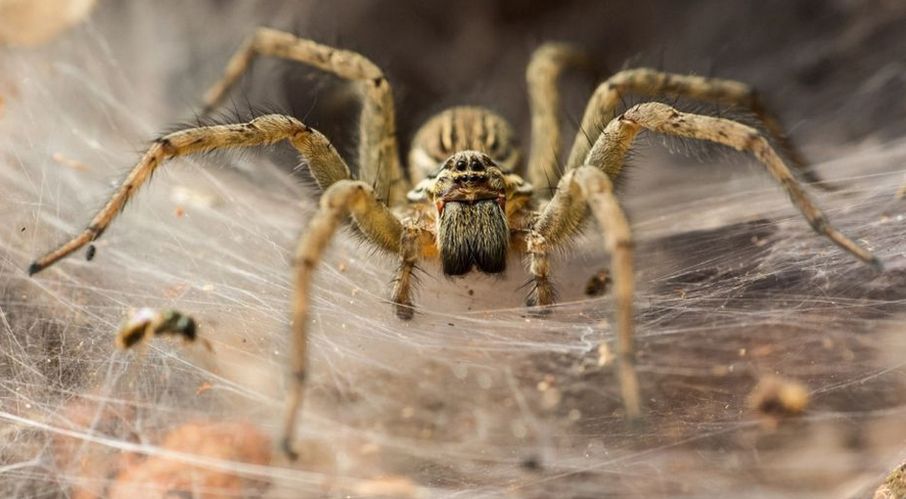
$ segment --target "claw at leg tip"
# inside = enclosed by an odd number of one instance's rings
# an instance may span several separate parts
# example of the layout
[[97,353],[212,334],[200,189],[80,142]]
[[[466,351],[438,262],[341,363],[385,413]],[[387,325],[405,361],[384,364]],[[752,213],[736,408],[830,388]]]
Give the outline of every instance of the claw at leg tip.
[[282,440],[281,447],[282,451],[290,461],[295,461],[298,459],[298,455],[293,448],[293,446],[290,438],[283,438]]
[[43,269],[43,266],[39,265],[38,262],[34,262],[29,265],[27,272],[30,277]]
[[414,316],[414,308],[412,305],[396,304],[395,310],[397,317],[401,320],[407,321],[412,319]]
[[644,423],[644,419],[639,412],[632,415],[627,414],[626,419],[629,426],[634,429],[638,429],[642,427]]
[[872,267],[876,272],[880,273],[884,272],[884,266],[880,259],[875,256],[873,256],[867,263],[872,266]]

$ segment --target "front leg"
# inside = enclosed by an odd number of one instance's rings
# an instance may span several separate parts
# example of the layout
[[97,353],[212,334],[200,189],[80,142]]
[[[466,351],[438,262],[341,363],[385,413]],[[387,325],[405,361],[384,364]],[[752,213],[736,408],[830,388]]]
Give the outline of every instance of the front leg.
[[282,449],[292,460],[297,456],[293,449],[297,415],[301,407],[307,372],[307,351],[311,285],[315,269],[332,237],[347,215],[351,214],[360,230],[369,235],[369,240],[383,239],[380,246],[387,250],[400,252],[399,244],[402,232],[402,225],[386,206],[376,199],[373,189],[369,185],[359,181],[344,180],[336,183],[323,194],[319,209],[301,237],[294,257],[295,279],[292,320],[291,373],[283,431]]
[[528,239],[527,247],[530,258],[530,266],[535,283],[536,299],[548,298],[553,302],[553,291],[548,274],[548,252],[557,245],[566,242],[570,236],[576,233],[590,208],[604,234],[605,250],[610,254],[612,271],[614,278],[614,305],[616,318],[617,344],[621,392],[627,419],[635,419],[641,416],[641,405],[634,358],[634,335],[633,302],[634,287],[633,248],[629,224],[614,194],[612,182],[599,168],[592,166],[581,166],[566,173],[559,183],[555,195],[539,214]]
[[526,239],[526,250],[529,256],[529,269],[532,276],[532,288],[526,300],[527,306],[547,306],[556,302],[557,294],[549,275],[549,250],[567,242],[571,236],[577,232],[587,214],[587,206],[583,199],[579,188],[573,181],[564,181],[566,177],[573,177],[569,172],[557,185],[553,198],[541,210]]
[[555,304],[557,300],[557,293],[550,276],[549,245],[545,237],[536,230],[532,230],[526,239],[526,250],[529,256],[529,270],[532,275],[531,289],[526,299],[526,305],[530,307],[544,307]]
[[414,273],[418,257],[418,247],[421,230],[413,224],[409,223],[403,230],[400,242],[399,265],[394,278],[391,298],[397,317],[402,320],[410,320],[414,314],[414,308],[412,297],[415,278]]
[[611,256],[611,265],[614,276],[614,290],[613,295],[618,339],[617,343],[619,376],[622,396],[627,418],[635,419],[641,416],[641,407],[638,380],[635,368],[634,325],[634,308],[633,304],[634,288],[633,245],[629,223],[613,191],[613,184],[607,176],[595,167],[583,166],[575,170],[574,178],[604,234],[605,248]]

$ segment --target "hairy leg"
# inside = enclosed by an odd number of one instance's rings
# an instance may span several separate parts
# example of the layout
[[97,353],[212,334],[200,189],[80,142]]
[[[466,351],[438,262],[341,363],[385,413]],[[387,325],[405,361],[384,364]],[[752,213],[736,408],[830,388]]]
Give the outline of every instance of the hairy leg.
[[778,119],[768,111],[755,91],[751,86],[738,81],[668,73],[646,68],[623,70],[612,76],[598,87],[590,99],[583,117],[580,129],[573,144],[567,163],[567,170],[582,164],[596,137],[596,133],[612,120],[623,95],[632,94],[650,97],[673,96],[737,106],[752,113],[763,123],[770,138],[776,142],[805,180],[829,189],[826,184],[822,184],[820,178],[809,169],[805,159],[785,133]]
[[344,180],[333,184],[322,196],[319,209],[300,239],[294,256],[295,282],[292,318],[291,377],[288,391],[282,443],[283,450],[293,460],[296,456],[292,446],[294,440],[297,415],[302,404],[307,368],[308,327],[312,278],[326,248],[336,230],[350,213],[364,232],[385,232],[384,241],[396,241],[396,245],[390,245],[384,249],[401,252],[400,243],[403,230],[402,225],[389,209],[376,198],[373,190],[369,185],[359,181]]
[[799,210],[814,230],[862,261],[879,268],[881,264],[874,255],[832,226],[823,213],[811,200],[780,157],[765,138],[755,129],[732,120],[681,112],[665,104],[657,103],[644,103],[632,107],[621,116],[610,122],[587,155],[586,163],[601,167],[603,172],[612,178],[619,174],[626,153],[639,130],[643,128],[660,133],[710,141],[751,153],[786,191],[791,201]]
[[557,81],[563,70],[588,63],[585,54],[577,47],[564,43],[546,43],[534,51],[526,71],[526,75],[531,116],[531,147],[528,159],[527,176],[530,183],[539,191],[544,192],[556,186],[561,174],[557,161],[560,153],[561,135],[559,108],[560,104]]
[[580,226],[589,206],[605,233],[605,244],[611,255],[621,365],[620,369],[621,387],[628,417],[641,414],[634,363],[632,294],[634,287],[631,240],[629,226],[613,192],[611,179],[619,175],[627,153],[639,131],[644,128],[656,132],[712,141],[752,153],[787,192],[791,200],[815,230],[864,262],[880,267],[880,262],[869,252],[831,226],[824,215],[811,201],[766,139],[755,129],[730,120],[680,112],[665,104],[648,103],[635,106],[608,124],[586,156],[585,165],[569,170],[561,180],[554,196],[539,214],[528,240],[530,267],[537,284],[543,288],[550,285],[547,270],[547,254],[550,249],[567,240]]
[[408,320],[413,317],[414,311],[412,296],[412,290],[415,279],[414,272],[418,257],[420,229],[413,224],[408,224],[403,228],[400,242],[399,265],[394,278],[391,298],[397,317],[403,320]]
[[605,249],[611,256],[611,265],[614,278],[614,298],[621,393],[627,418],[634,419],[641,415],[641,404],[634,360],[633,294],[634,290],[633,249],[629,224],[613,192],[613,186],[608,176],[595,166],[581,166],[566,173],[559,183],[554,197],[540,213],[529,237],[528,251],[530,256],[530,268],[535,280],[536,299],[542,299],[553,292],[547,273],[547,253],[549,249],[564,241],[567,235],[574,233],[589,207],[605,234]]
[[335,48],[297,37],[289,33],[268,28],[258,28],[254,34],[248,38],[231,58],[226,68],[224,77],[205,94],[206,110],[210,110],[219,104],[229,90],[247,70],[256,55],[273,56],[307,64],[345,79],[358,82],[363,101],[360,123],[359,158],[359,179],[374,186],[376,194],[391,206],[405,202],[406,193],[412,188],[403,173],[399,158],[394,105],[391,87],[380,68],[367,58],[355,52]]
[[529,271],[532,276],[531,288],[526,299],[526,305],[530,307],[538,306],[543,307],[557,303],[557,293],[550,276],[550,264],[549,255],[551,247],[545,237],[533,229],[526,239],[526,250],[529,256]]
[[531,289],[526,300],[526,306],[545,306],[554,304],[557,299],[557,293],[549,274],[550,270],[549,255],[552,249],[567,242],[572,235],[580,228],[587,214],[587,205],[577,183],[567,180],[574,175],[568,171],[558,184],[551,199],[542,208],[526,239],[526,250],[529,256],[529,270],[532,276]]
[[29,268],[29,273],[34,274],[99,238],[132,197],[165,161],[176,157],[207,152],[219,149],[267,145],[284,140],[289,141],[309,164],[313,176],[323,189],[338,181],[350,177],[348,168],[327,139],[319,132],[291,117],[280,115],[265,115],[246,123],[193,128],[171,133],[156,140],[126,177],[108,201],[91,221],[85,230],[67,242],[36,260]]

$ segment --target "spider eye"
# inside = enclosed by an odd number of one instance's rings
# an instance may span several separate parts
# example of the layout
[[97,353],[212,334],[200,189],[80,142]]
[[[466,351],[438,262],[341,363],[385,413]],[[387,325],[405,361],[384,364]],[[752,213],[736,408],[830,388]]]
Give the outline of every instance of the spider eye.
[[466,161],[462,160],[458,160],[460,161],[457,161],[455,166],[457,170],[461,172],[466,170],[467,166],[467,165]]
[[476,159],[472,161],[471,167],[472,171],[480,172],[485,170],[485,165],[480,161]]

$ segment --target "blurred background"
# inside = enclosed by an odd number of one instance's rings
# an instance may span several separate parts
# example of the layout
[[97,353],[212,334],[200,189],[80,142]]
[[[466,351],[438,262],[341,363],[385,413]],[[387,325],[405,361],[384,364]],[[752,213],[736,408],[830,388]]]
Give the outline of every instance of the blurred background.
[[[0,144],[0,306],[0,492],[9,497],[162,497],[177,492],[189,497],[501,497],[868,497],[906,456],[904,337],[904,202],[897,197],[906,158],[906,4],[894,0],[625,2],[199,1],[44,3],[1,0],[0,10]],[[421,311],[411,323],[397,322],[386,301],[394,258],[373,254],[345,233],[334,242],[316,284],[310,400],[299,426],[301,461],[289,464],[276,450],[286,362],[290,253],[318,198],[289,147],[178,160],[160,172],[98,243],[94,262],[75,255],[32,279],[23,272],[31,260],[82,227],[152,138],[199,112],[200,98],[244,38],[262,24],[363,53],[383,68],[393,85],[403,150],[422,121],[451,104],[487,105],[511,120],[529,146],[524,74],[529,55],[543,41],[566,40],[588,48],[595,74],[569,73],[563,78],[565,137],[571,138],[594,84],[623,67],[643,66],[743,80],[757,87],[820,174],[840,187],[836,193],[811,191],[836,225],[877,252],[887,269],[879,276],[815,235],[757,163],[716,148],[643,137],[620,190],[637,238],[639,368],[648,419],[638,428],[624,424],[613,369],[610,297],[587,298],[582,291],[592,270],[608,266],[595,229],[554,264],[564,302],[546,319],[531,318],[520,308],[526,276],[516,260],[505,278],[448,280],[428,264],[417,301]],[[298,116],[330,137],[351,164],[355,162],[357,100],[351,86],[287,61],[260,60],[232,93],[225,116],[277,110]],[[115,350],[112,336],[130,307],[179,308],[195,317],[214,351],[176,342],[154,341],[138,353]],[[803,384],[809,401],[804,415],[789,420],[761,415],[749,402],[757,384],[773,375]],[[733,115],[734,111],[704,104],[693,110]]]

